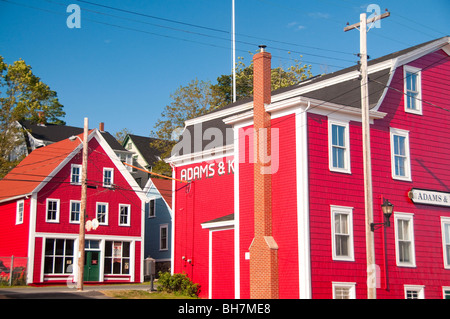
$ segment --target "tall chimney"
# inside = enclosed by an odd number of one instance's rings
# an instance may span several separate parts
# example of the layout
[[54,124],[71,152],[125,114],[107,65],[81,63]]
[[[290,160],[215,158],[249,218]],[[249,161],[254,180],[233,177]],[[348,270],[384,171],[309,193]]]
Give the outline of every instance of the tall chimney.
[[99,130],[100,132],[104,132],[104,122],[100,122],[99,125]]
[[265,160],[265,156],[271,156],[271,118],[269,113],[265,111],[265,105],[271,104],[271,54],[265,51],[265,46],[260,46],[260,52],[254,55],[253,59],[254,65],[253,93],[254,121],[254,147],[255,151],[254,176],[254,238],[250,248],[250,297],[254,299],[278,299],[278,247],[272,235],[272,224],[271,171]]

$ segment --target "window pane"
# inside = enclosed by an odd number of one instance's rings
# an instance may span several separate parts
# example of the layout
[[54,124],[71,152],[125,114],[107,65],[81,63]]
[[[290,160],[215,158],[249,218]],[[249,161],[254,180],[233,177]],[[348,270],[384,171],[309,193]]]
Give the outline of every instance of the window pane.
[[123,249],[122,256],[125,257],[130,257],[130,243],[128,242],[123,242]]
[[65,255],[68,256],[73,256],[74,240],[66,240],[66,251]]
[[122,270],[122,274],[129,274],[130,262],[128,258],[124,258],[122,262],[123,267]]
[[56,255],[60,256],[64,254],[64,244],[65,240],[63,239],[57,239],[56,242],[56,246],[55,255]]
[[44,273],[53,273],[53,257],[45,257],[44,268]]
[[49,256],[54,254],[54,239],[46,239],[45,246],[45,255],[49,255]]
[[105,256],[110,257],[112,256],[112,242],[110,241],[106,241],[105,244]]
[[397,156],[395,156],[395,175],[400,176],[405,176],[405,164],[406,158]]

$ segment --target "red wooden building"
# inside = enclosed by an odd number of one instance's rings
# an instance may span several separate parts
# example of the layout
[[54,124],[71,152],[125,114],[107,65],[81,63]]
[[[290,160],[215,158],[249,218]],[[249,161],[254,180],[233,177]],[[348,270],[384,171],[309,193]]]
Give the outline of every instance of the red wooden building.
[[[0,256],[27,257],[27,284],[66,282],[71,284],[77,277],[81,182],[82,144],[78,138],[73,141],[66,139],[35,150],[7,175],[0,182]],[[143,195],[136,191],[140,188],[98,130],[90,131],[88,141],[87,196],[86,221],[96,218],[100,224],[96,230],[86,231],[85,248],[86,263],[83,277],[86,282],[141,282],[143,278],[143,238],[144,234],[143,217]]]
[[[174,178],[191,181],[187,184],[174,182],[173,272],[187,272],[193,281],[201,284],[201,297],[209,298],[367,298],[368,282],[362,155],[360,82],[358,66],[309,79],[295,86],[270,92],[270,53],[262,52],[254,56],[254,100],[241,100],[222,109],[188,121],[182,137],[170,159]],[[450,80],[450,38],[445,37],[369,61],[369,91],[374,223],[383,223],[381,205],[386,198],[394,205],[394,212],[390,219],[390,227],[373,231],[376,277],[370,282],[376,285],[376,298],[444,298],[450,296],[450,154],[447,149],[450,118],[450,103],[446,95]],[[266,144],[253,144],[256,133]]]

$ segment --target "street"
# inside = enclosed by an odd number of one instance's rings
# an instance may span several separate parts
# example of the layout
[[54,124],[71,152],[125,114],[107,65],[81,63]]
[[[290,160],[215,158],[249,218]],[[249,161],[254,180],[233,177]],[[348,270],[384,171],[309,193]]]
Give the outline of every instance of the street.
[[86,286],[85,284],[83,291],[79,291],[75,288],[70,288],[66,286],[56,286],[34,287],[6,288],[0,289],[0,300],[5,299],[113,299],[104,295],[100,290],[110,290],[121,289],[126,290],[130,289],[135,290],[150,290],[150,285],[98,285]]

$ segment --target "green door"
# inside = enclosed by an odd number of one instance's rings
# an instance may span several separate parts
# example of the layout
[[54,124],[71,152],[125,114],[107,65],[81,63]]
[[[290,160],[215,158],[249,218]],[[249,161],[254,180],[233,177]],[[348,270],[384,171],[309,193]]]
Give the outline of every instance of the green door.
[[99,281],[99,269],[100,258],[99,260],[100,252],[98,251],[85,251],[85,255],[84,276],[84,281]]

